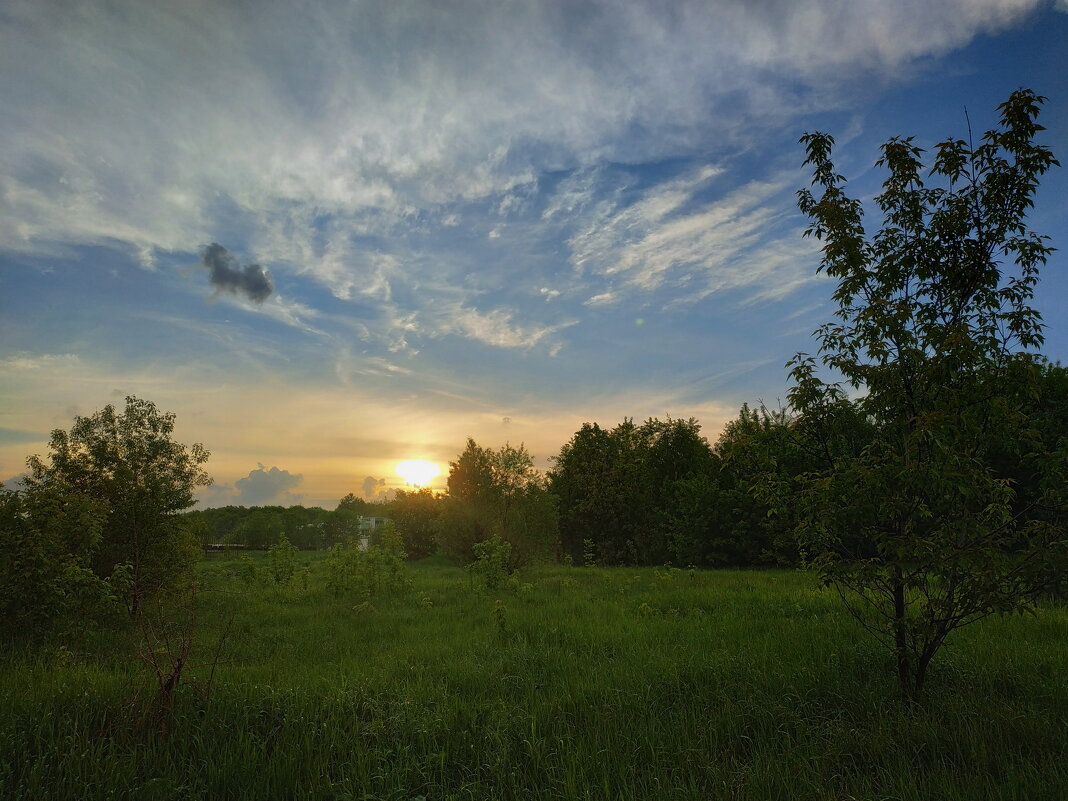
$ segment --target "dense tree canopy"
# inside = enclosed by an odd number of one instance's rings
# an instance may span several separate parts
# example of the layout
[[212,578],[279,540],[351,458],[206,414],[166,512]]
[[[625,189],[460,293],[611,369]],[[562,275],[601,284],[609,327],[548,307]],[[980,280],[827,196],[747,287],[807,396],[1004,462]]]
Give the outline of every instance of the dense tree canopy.
[[19,491],[6,490],[0,485],[0,628],[11,634],[26,636],[46,631],[80,617],[84,622],[112,596],[112,586],[92,571],[91,563],[100,543],[102,530],[107,517],[106,508],[101,502],[53,485],[34,485]]
[[418,559],[432,554],[435,550],[436,522],[442,511],[442,498],[434,494],[428,487],[410,490],[398,490],[385,509],[385,515],[393,520],[402,539],[404,550],[410,559]]
[[558,535],[555,499],[549,494],[543,476],[535,469],[533,459],[522,444],[518,448],[506,444],[495,450],[481,447],[472,439],[468,439],[465,449],[451,465],[448,480],[448,496],[436,524],[439,544],[446,553],[465,562],[473,558],[475,544],[497,536],[510,544],[512,557],[516,563],[553,556],[557,550]]
[[672,497],[679,482],[710,474],[714,467],[714,456],[696,420],[648,420],[638,427],[628,418],[610,431],[594,423],[586,423],[560,451],[550,475],[549,489],[559,498],[561,543],[564,551],[576,559],[581,558],[585,540],[593,543],[597,559],[606,564],[662,564],[678,557],[669,534]]

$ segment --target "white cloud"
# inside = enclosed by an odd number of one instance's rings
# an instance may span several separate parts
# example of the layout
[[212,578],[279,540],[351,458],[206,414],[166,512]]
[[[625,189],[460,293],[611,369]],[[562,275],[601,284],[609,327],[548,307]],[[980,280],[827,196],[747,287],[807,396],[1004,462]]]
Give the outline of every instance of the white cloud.
[[63,370],[80,365],[80,358],[74,354],[33,354],[22,352],[0,359],[0,370],[5,369],[22,371],[55,370]]
[[337,355],[334,366],[337,377],[346,385],[351,385],[355,376],[382,378],[404,377],[413,375],[413,371],[382,357],[355,356],[348,348],[343,347]]
[[593,307],[598,306],[604,306],[611,305],[617,302],[620,298],[619,294],[614,291],[608,291],[592,296],[584,302],[584,305]]
[[[252,225],[317,226],[316,217],[338,218],[351,227],[407,219],[411,213],[459,200],[484,198],[532,186],[541,171],[601,163],[667,158],[714,139],[741,141],[757,119],[779,118],[834,99],[843,75],[856,80],[872,69],[890,75],[911,59],[943,53],[982,33],[1001,29],[1037,7],[1038,0],[956,0],[940,3],[810,0],[787,3],[722,2],[632,3],[588,7],[579,25],[577,6],[565,2],[433,3],[259,3],[253,13],[218,4],[121,2],[71,6],[49,0],[11,0],[0,35],[1,103],[12,112],[0,118],[0,248],[39,252],[56,243],[126,242],[139,254],[189,251],[216,238],[219,213]],[[331,231],[313,270],[345,297],[344,249]],[[566,212],[582,199],[561,197],[547,217]],[[505,195],[499,209],[509,211],[519,195]],[[792,87],[811,87],[807,100]]]
[[259,464],[258,468],[249,472],[247,477],[235,481],[236,499],[239,504],[249,506],[258,506],[270,504],[290,505],[299,504],[302,496],[293,494],[291,490],[295,489],[303,480],[303,474],[292,474],[287,470],[280,470],[276,465],[268,469],[263,464]]
[[627,204],[618,195],[595,206],[570,240],[572,264],[585,275],[613,281],[614,287],[594,294],[585,302],[589,307],[619,302],[626,293],[660,293],[672,305],[693,303],[719,291],[746,287],[752,300],[782,298],[811,279],[813,264],[808,257],[813,248],[803,242],[799,230],[784,224],[784,212],[791,204],[783,197],[793,177],[780,176],[767,181],[752,181],[716,199],[703,199],[701,194],[720,171],[707,167],[688,176],[652,187]]
[[522,326],[514,322],[514,312],[500,309],[483,312],[473,308],[458,306],[451,309],[438,320],[437,335],[454,334],[492,346],[504,348],[529,349],[541,344],[550,343],[553,334],[575,324],[575,321],[567,321],[553,325]]

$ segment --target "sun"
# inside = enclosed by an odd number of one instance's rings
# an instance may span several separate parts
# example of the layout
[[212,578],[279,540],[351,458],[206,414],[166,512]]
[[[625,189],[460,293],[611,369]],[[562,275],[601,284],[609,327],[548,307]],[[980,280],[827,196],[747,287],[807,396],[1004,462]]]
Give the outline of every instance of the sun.
[[416,486],[427,486],[440,472],[438,466],[431,462],[423,460],[407,460],[397,464],[395,470],[408,484]]

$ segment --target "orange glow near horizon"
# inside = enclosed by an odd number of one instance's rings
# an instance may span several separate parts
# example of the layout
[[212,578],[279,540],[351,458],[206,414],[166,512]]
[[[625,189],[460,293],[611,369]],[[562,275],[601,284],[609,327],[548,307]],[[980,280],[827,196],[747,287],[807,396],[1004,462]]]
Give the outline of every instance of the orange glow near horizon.
[[409,460],[398,463],[395,468],[396,473],[402,477],[406,483],[415,486],[428,486],[434,478],[440,475],[441,471],[437,465],[425,460]]

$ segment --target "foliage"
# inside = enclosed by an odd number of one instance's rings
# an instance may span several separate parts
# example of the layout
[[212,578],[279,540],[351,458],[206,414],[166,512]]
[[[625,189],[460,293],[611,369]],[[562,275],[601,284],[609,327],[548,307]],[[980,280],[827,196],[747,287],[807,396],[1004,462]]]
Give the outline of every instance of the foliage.
[[362,539],[355,537],[342,546],[335,546],[328,559],[328,586],[335,595],[353,595],[366,602],[381,594],[388,594],[401,590],[407,585],[404,568],[405,553],[400,535],[391,524],[387,524],[378,534],[378,542],[364,547]]
[[[95,574],[90,567],[107,515],[100,503],[84,496],[69,494],[52,485],[33,485],[22,491],[9,491],[0,486],[0,628],[21,637],[28,637],[61,626],[92,619],[110,608],[117,592],[123,589],[120,579],[113,584]],[[117,579],[124,573],[120,568]]]
[[447,498],[436,525],[438,541],[443,552],[462,562],[469,562],[474,556],[474,545],[493,536],[501,537],[512,546],[512,559],[516,564],[545,559],[554,554],[558,543],[557,518],[554,499],[550,496],[545,480],[535,468],[532,457],[522,444],[517,448],[507,444],[496,450],[481,447],[472,439],[468,439],[466,447],[455,462],[450,463]]
[[398,489],[394,498],[388,505],[388,516],[394,520],[403,537],[405,550],[411,559],[420,559],[432,554],[436,548],[435,536],[436,530],[436,522],[442,511],[444,501],[440,495],[434,495],[428,487],[412,490]]
[[489,589],[497,589],[509,575],[509,565],[511,561],[512,551],[510,543],[503,541],[497,534],[491,538],[475,544],[473,548],[475,558],[473,562],[468,565],[468,569],[472,575],[476,577]]
[[484,508],[473,503],[449,496],[443,505],[441,513],[435,521],[435,539],[438,551],[460,565],[469,562],[473,557],[475,544],[491,537],[492,517]]
[[247,507],[231,505],[187,512],[182,516],[197,533],[202,545],[220,543],[245,545],[254,548],[265,548],[277,541],[283,533],[300,550],[316,550],[326,547],[327,527],[325,523],[334,514],[318,507],[288,506]]
[[[1000,106],[1001,122],[976,145],[956,138],[938,143],[928,173],[921,160],[925,152],[909,138],[891,138],[877,164],[890,172],[876,201],[885,219],[882,229],[870,238],[864,229],[860,202],[847,196],[830,156],[834,138],[818,132],[802,137],[820,197],[801,189],[798,206],[812,221],[807,233],[824,242],[821,270],[836,280],[837,320],[818,329],[821,361],[865,394],[851,404],[841,386],[818,378],[815,359],[803,353],[792,359],[790,404],[799,416],[796,427],[808,447],[822,458],[818,469],[800,481],[800,543],[812,551],[826,581],[840,591],[859,621],[893,649],[903,692],[919,693],[930,662],[950,632],[993,613],[1029,609],[1063,564],[1065,527],[1040,509],[1062,507],[1066,452],[1052,454],[1032,436],[1019,392],[1036,393],[1040,372],[1034,351],[1043,341],[1039,314],[1029,305],[1039,269],[1051,251],[1046,239],[1029,231],[1025,218],[1041,175],[1057,162],[1047,148],[1034,142],[1041,97],[1021,89]],[[997,471],[997,452],[1018,443],[1035,444],[1039,494],[1022,509],[1010,477]],[[841,447],[844,420],[858,415],[875,429],[873,440],[862,447]]]
[[328,513],[322,524],[323,535],[322,540],[325,547],[330,548],[343,544],[353,537],[358,537],[360,533],[360,523],[362,515],[350,506],[340,506],[333,511]]
[[251,586],[259,585],[264,586],[267,582],[266,572],[258,565],[256,560],[250,555],[246,553],[240,555],[235,573],[241,578],[246,585]]
[[98,577],[108,577],[117,565],[129,562],[132,570],[131,610],[135,609],[145,594],[160,589],[188,571],[196,557],[197,545],[178,513],[194,504],[193,490],[212,481],[200,467],[210,455],[199,443],[188,448],[172,439],[175,415],[160,412],[152,402],[127,396],[124,412],[118,413],[111,404],[90,417],[76,417],[71,431],[53,430],[48,461],[35,456],[27,460],[31,475],[25,480],[29,488],[54,492],[57,497],[74,496],[94,500],[106,513],[99,544],[92,553],[91,566]]
[[296,570],[296,559],[297,549],[283,533],[276,544],[269,547],[267,552],[269,573],[275,584],[282,585],[288,584],[292,579]]
[[338,503],[336,509],[345,512],[349,512],[359,516],[381,516],[381,510],[382,504],[370,502],[349,492]]
[[586,567],[591,567],[596,565],[596,547],[594,541],[589,538],[584,538],[582,542],[582,565]]
[[279,542],[285,535],[285,529],[283,517],[280,513],[269,508],[253,508],[249,512],[223,541],[228,544],[243,545],[251,549],[268,549]]
[[582,555],[583,540],[593,539],[602,564],[662,564],[672,558],[668,519],[673,493],[677,483],[713,470],[713,454],[696,420],[650,419],[638,427],[629,418],[611,430],[587,422],[559,452],[549,478],[549,489],[559,500],[560,533],[562,549],[576,559]]

